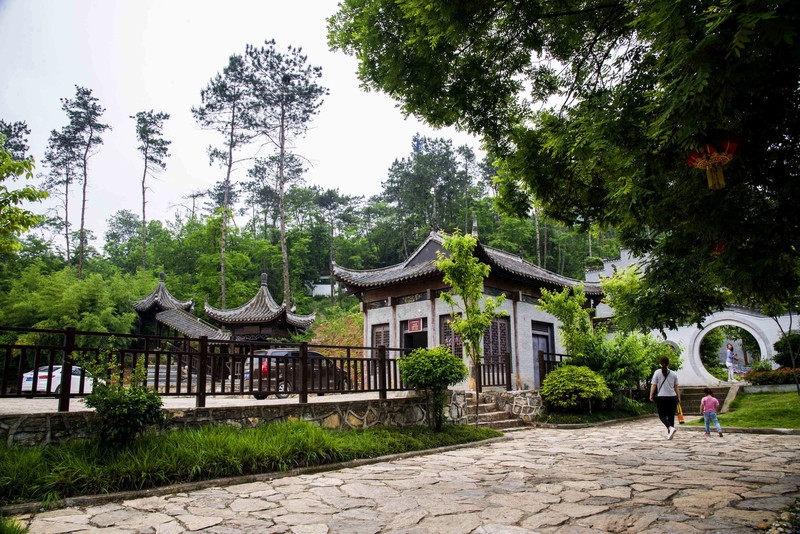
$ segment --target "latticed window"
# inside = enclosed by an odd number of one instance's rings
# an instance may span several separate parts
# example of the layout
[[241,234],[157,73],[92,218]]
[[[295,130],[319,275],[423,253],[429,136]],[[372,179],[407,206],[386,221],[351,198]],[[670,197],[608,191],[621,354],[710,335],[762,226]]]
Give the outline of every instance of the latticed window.
[[372,330],[372,346],[376,347],[381,345],[390,346],[390,338],[389,336],[390,332],[389,328],[389,324],[382,324],[380,325],[373,325]]
[[510,323],[508,317],[500,317],[492,320],[491,324],[484,334],[483,353],[483,363],[501,363],[505,354],[510,352]]
[[451,327],[452,317],[449,315],[444,315],[440,317],[440,326],[441,344],[449,348],[454,355],[463,358],[463,346],[460,334],[455,333]]

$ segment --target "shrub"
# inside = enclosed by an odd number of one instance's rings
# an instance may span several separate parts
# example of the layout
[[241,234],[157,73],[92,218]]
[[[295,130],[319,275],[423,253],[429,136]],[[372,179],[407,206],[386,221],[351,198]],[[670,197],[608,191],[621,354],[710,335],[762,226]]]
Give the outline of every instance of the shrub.
[[130,377],[130,384],[126,387],[121,368],[109,364],[109,353],[103,353],[95,358],[87,357],[82,360],[82,364],[101,380],[95,384],[91,393],[84,398],[85,406],[96,409],[97,419],[93,424],[94,432],[102,444],[119,446],[130,445],[136,436],[148,426],[162,423],[164,419],[163,403],[158,393],[145,385],[146,369],[146,359],[140,359]]
[[794,384],[794,377],[793,370],[788,368],[783,368],[783,369],[763,371],[758,371],[754,370],[749,372],[744,375],[744,380],[754,385],[779,384]]
[[17,522],[4,517],[0,516],[0,534],[24,534],[28,531],[24,527]]
[[441,431],[444,418],[444,409],[448,400],[446,391],[447,387],[457,384],[468,376],[468,370],[462,359],[453,355],[444,345],[430,349],[419,348],[399,360],[398,364],[403,380],[414,388],[425,392],[429,413],[428,422],[429,426],[437,431]]
[[773,364],[772,360],[766,359],[762,359],[753,363],[751,367],[751,371],[773,371]]
[[785,367],[790,368],[794,366],[791,360],[790,345],[795,357],[795,361],[800,361],[800,331],[796,330],[793,330],[786,335],[783,335],[773,346],[776,352],[773,360],[781,367]]
[[546,376],[541,388],[541,395],[547,402],[549,406],[566,410],[578,409],[584,400],[588,403],[590,414],[592,400],[603,400],[611,397],[611,392],[602,377],[587,367],[570,365],[563,365]]

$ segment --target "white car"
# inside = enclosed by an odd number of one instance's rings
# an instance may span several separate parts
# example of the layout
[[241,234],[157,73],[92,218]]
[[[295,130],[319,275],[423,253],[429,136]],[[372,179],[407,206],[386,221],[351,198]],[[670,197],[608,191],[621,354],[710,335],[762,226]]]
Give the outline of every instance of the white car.
[[[40,367],[38,371],[37,386],[36,391],[39,392],[59,394],[61,390],[60,386],[62,365],[54,365],[52,368],[52,375],[48,375],[50,368],[49,366]],[[72,366],[71,394],[76,394],[81,393],[81,379],[82,367]],[[34,371],[29,371],[23,375],[22,387],[21,392],[32,392],[33,384]],[[84,371],[83,389],[83,393],[91,393],[93,389],[93,384],[94,378],[88,371]],[[50,387],[48,390],[48,376],[51,376]]]

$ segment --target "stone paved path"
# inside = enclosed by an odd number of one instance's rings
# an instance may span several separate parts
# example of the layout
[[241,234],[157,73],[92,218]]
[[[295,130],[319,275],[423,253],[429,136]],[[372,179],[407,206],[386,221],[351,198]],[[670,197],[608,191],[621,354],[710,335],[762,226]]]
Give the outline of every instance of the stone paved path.
[[509,441],[342,470],[87,507],[58,510],[24,518],[32,533],[182,533],[186,532],[323,534],[330,533],[453,533],[498,534],[532,532],[551,533],[631,532],[642,533],[707,532],[745,533],[758,531],[758,526],[770,523],[781,509],[800,496],[800,436],[730,434],[722,438],[679,430],[673,441],[666,441],[657,420],[649,420],[606,427],[573,430],[533,429],[509,434]]

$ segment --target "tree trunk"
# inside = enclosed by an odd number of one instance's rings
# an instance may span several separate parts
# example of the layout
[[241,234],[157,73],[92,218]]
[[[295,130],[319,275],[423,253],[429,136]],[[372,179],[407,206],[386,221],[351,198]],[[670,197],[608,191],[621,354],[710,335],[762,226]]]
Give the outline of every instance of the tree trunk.
[[405,218],[402,206],[401,207],[401,230],[403,246],[404,256],[405,259],[408,259],[408,252],[406,236],[405,229]]
[[145,163],[144,166],[144,170],[142,180],[142,241],[143,251],[142,262],[143,270],[146,270],[146,179],[148,164],[148,159],[147,159],[149,147],[149,143],[145,145],[144,158]]
[[88,154],[92,145],[93,135],[93,129],[90,129],[90,134],[83,157],[83,173],[84,177],[83,182],[83,193],[81,213],[81,221],[79,237],[78,279],[82,279],[82,270],[84,253],[85,227],[85,219],[86,197],[88,178]]
[[281,223],[280,228],[281,248],[283,264],[283,277],[284,289],[283,302],[287,308],[290,306],[290,290],[288,260],[288,255],[286,241],[286,232],[284,198],[284,189],[285,185],[284,180],[285,150],[285,124],[286,120],[285,113],[285,105],[282,101],[281,106],[281,115],[279,137],[280,148],[279,167],[279,214]]
[[537,267],[542,265],[540,237],[539,217],[537,212],[534,208],[533,214],[535,222],[536,240]]
[[588,237],[588,256],[591,257],[593,256],[592,251],[592,237],[591,232],[589,232]]
[[70,265],[70,247],[69,224],[69,185],[70,181],[69,170],[67,169],[65,174],[66,178],[65,187],[65,228],[66,250],[66,257],[67,265]]
[[233,153],[235,126],[236,103],[234,103],[232,108],[231,115],[230,133],[229,142],[229,151],[227,163],[227,169],[224,192],[223,203],[223,217],[221,241],[221,308],[226,310],[226,245],[228,209],[228,197],[233,161]]
[[333,273],[335,257],[334,244],[334,223],[333,216],[331,216],[330,225],[331,230],[330,233],[330,269],[329,273],[330,291],[330,303],[332,307],[334,304],[334,275]]
[[543,220],[544,226],[544,234],[543,257],[543,262],[542,266],[545,270],[547,267],[547,259],[548,237],[548,228],[546,218]]

